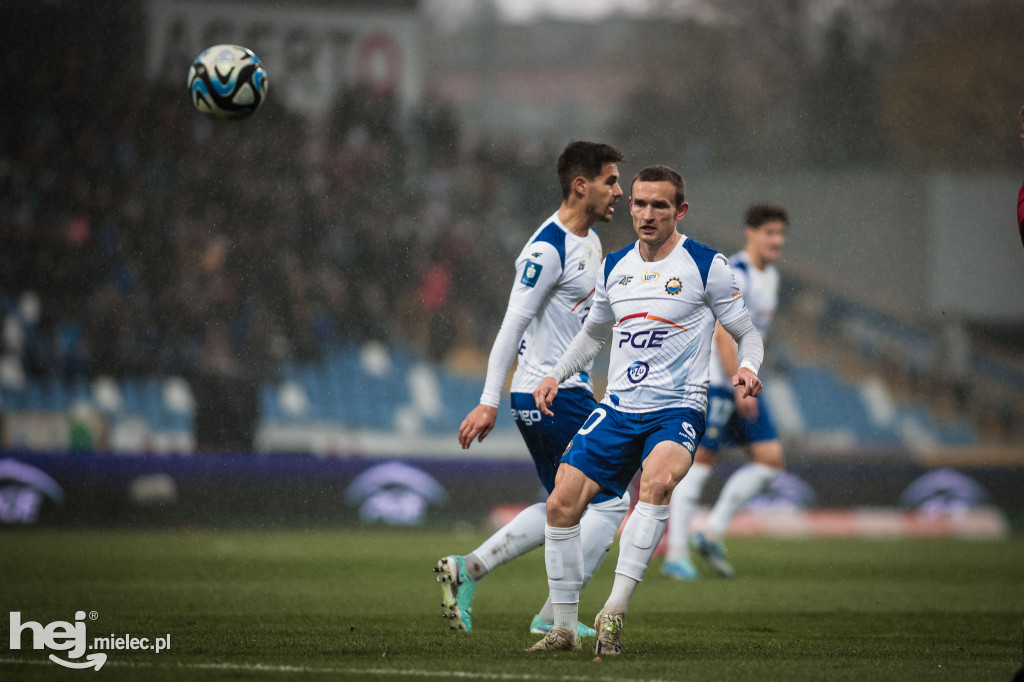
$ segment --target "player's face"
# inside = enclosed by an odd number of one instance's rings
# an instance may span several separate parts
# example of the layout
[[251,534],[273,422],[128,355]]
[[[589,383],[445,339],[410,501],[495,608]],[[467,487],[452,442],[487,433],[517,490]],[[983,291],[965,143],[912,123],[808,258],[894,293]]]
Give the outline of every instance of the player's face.
[[638,181],[633,184],[631,195],[629,199],[634,228],[640,242],[648,247],[651,251],[655,251],[669,240],[676,231],[676,226],[688,210],[688,203],[684,201],[679,207],[675,205],[676,190],[672,183],[665,181]]
[[587,214],[593,221],[610,222],[614,213],[614,205],[624,193],[619,184],[619,172],[616,163],[609,162],[604,164],[601,174],[592,180],[587,182],[585,208]]
[[781,256],[781,251],[785,241],[785,222],[773,220],[764,223],[757,228],[747,227],[747,239],[749,250],[761,261],[766,264],[773,262]]

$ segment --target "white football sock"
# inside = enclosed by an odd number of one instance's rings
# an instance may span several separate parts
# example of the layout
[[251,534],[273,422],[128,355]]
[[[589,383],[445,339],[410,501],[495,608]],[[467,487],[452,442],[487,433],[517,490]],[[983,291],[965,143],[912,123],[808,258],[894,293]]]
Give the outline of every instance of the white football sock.
[[[628,492],[620,498],[615,498],[589,506],[580,523],[584,570],[583,587],[588,583],[605,559],[630,504],[630,497]],[[545,622],[552,623],[555,618],[550,595],[538,614]]]
[[667,531],[667,554],[666,559],[671,561],[689,558],[689,545],[688,541],[690,521],[699,502],[703,488],[714,467],[696,461],[674,490],[670,499],[670,518]]
[[664,533],[669,513],[669,505],[655,505],[643,502],[638,502],[626,524],[620,540],[620,551],[616,568],[616,576],[612,591],[602,611],[609,613],[626,613],[629,601],[636,586],[643,578],[650,560]]
[[541,546],[544,541],[544,528],[546,520],[546,503],[540,502],[527,507],[509,522],[481,544],[478,548],[466,557],[466,567],[470,577],[477,581],[495,568]]
[[722,541],[735,514],[766,487],[782,470],[757,463],[749,463],[736,471],[729,477],[707,519],[706,534],[712,541]]
[[566,528],[555,527],[545,524],[545,562],[554,617],[554,626],[566,628],[575,633],[578,616],[579,595],[583,582],[583,557],[579,524]]
[[630,497],[628,491],[620,498],[613,498],[597,504],[590,503],[580,522],[584,573],[583,585],[586,585],[600,567],[608,553],[617,532],[630,506]]

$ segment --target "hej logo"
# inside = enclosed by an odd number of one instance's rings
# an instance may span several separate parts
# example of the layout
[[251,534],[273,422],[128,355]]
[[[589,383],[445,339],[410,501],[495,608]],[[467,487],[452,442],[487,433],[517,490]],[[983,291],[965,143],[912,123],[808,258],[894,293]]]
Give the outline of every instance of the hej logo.
[[[9,646],[11,650],[20,650],[25,632],[31,633],[32,649],[51,649],[59,652],[66,651],[67,660],[51,653],[48,658],[53,662],[65,667],[75,669],[94,668],[97,672],[107,660],[107,654],[102,652],[90,653],[81,660],[87,649],[144,650],[152,650],[159,653],[170,648],[170,634],[155,638],[112,635],[94,638],[90,645],[87,637],[85,620],[87,616],[86,611],[76,611],[74,622],[55,621],[45,625],[35,621],[22,621],[21,612],[10,612]],[[94,610],[87,615],[90,620],[97,620],[98,614]]]
[[[37,649],[51,649],[59,651],[68,651],[68,657],[74,659],[80,658],[85,652],[87,646],[85,622],[86,613],[78,610],[75,614],[75,622],[55,621],[45,626],[38,622],[28,621],[22,623],[20,612],[10,612],[10,650],[20,650],[23,631],[28,629],[32,634],[32,648]],[[104,652],[87,655],[85,662],[66,661],[52,654],[48,655],[51,661],[70,668],[83,668],[94,667],[98,671],[106,661],[107,656]]]

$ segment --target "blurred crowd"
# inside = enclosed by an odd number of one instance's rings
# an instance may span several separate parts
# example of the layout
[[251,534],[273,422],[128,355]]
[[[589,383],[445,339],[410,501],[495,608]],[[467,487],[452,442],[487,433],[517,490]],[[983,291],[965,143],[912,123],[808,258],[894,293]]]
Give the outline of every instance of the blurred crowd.
[[[341,95],[328,120],[311,120],[286,111],[273,97],[250,120],[224,124],[194,111],[183,86],[95,78],[72,52],[36,62],[10,55],[0,67],[0,87],[7,99],[0,111],[0,312],[8,323],[19,319],[20,333],[5,335],[5,355],[17,355],[29,376],[164,375],[270,378],[283,361],[314,361],[335,344],[371,338],[404,345],[428,359],[478,364],[500,322],[520,243],[558,202],[553,150],[528,156],[513,146],[489,141],[466,147],[452,112],[438,103],[403,112],[390,95],[356,88]],[[25,293],[32,295],[38,314],[26,314]]]

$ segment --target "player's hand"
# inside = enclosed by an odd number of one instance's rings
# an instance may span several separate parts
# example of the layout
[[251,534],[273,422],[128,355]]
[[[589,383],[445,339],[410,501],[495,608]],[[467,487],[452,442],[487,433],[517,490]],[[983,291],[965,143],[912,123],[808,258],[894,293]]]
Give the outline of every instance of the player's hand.
[[482,404],[480,404],[467,415],[459,428],[459,443],[463,449],[468,449],[476,436],[481,443],[494,427],[497,415],[497,408]]
[[757,397],[761,392],[763,387],[761,382],[755,373],[747,367],[740,367],[737,373],[732,379],[732,384],[736,388],[738,403],[742,398],[751,397]]
[[558,383],[553,377],[545,377],[537,386],[534,390],[533,394],[537,408],[544,414],[548,416],[555,416],[550,408],[554,399],[558,392]]
[[738,385],[735,389],[735,406],[737,411],[742,418],[751,423],[757,419],[759,412],[758,402],[755,397],[743,396],[741,388]]

